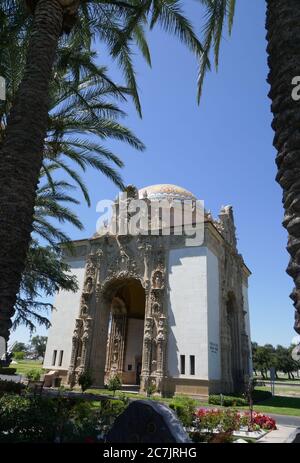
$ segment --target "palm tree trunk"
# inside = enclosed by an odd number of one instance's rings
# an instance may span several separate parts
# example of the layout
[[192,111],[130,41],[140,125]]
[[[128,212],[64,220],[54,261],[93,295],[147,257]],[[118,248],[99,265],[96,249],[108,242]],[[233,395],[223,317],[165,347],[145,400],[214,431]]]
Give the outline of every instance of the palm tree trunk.
[[39,0],[36,7],[34,23],[28,50],[27,61],[22,81],[18,90],[15,102],[10,114],[5,137],[0,154],[0,287],[0,335],[8,340],[16,298],[19,288],[31,234],[36,190],[42,161],[43,145],[47,127],[48,109],[48,88],[59,37],[62,29],[63,10],[58,0]]
[[300,76],[300,7],[299,0],[266,0],[267,6],[267,19],[266,23],[268,44],[267,51],[269,57],[268,61],[270,70],[268,81],[271,87],[269,95],[272,101],[272,110],[274,117],[272,126],[275,132],[274,145],[277,151],[276,163],[278,168],[277,180],[283,189],[283,201],[285,212],[283,224],[288,232],[288,244],[287,249],[291,258],[286,272],[294,279],[295,287],[290,297],[294,301],[295,311],[295,330],[300,334],[300,123],[300,102],[292,99],[292,79],[296,76]]

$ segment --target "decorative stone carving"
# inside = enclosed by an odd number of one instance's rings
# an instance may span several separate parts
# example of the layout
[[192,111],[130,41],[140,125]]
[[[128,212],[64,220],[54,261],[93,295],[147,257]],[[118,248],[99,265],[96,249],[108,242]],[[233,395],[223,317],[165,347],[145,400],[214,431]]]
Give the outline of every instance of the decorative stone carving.
[[163,274],[161,270],[157,270],[153,273],[152,280],[152,285],[154,289],[163,289],[164,287],[164,279]]
[[[74,329],[74,340],[70,368],[76,376],[80,367],[94,367],[96,374],[100,369],[108,374],[112,372],[128,373],[124,360],[126,345],[127,313],[122,306],[122,302],[114,300],[116,293],[125,295],[120,288],[137,279],[145,290],[145,311],[141,377],[141,390],[145,390],[148,384],[155,384],[157,392],[172,392],[173,383],[168,379],[167,364],[168,323],[167,316],[167,293],[168,289],[167,268],[170,249],[178,249],[185,246],[186,239],[185,235],[152,235],[148,234],[126,235],[115,233],[108,227],[106,235],[95,235],[86,247],[87,260],[85,277],[79,313],[82,325],[79,330]],[[231,392],[233,388],[233,349],[244,359],[238,366],[242,372],[245,364],[247,341],[245,336],[244,305],[242,290],[243,281],[248,282],[242,258],[237,252],[234,220],[231,206],[226,206],[220,211],[219,220],[215,221],[210,212],[205,214],[205,224],[204,245],[218,258],[219,280],[219,296],[220,306],[219,347],[221,358],[221,381],[225,386],[224,391]],[[127,190],[127,197],[121,197],[115,204],[115,217],[119,214],[121,218],[126,219],[130,213],[120,209],[122,204],[138,197],[137,188],[129,186]],[[236,318],[233,326],[228,318],[227,301],[229,292],[234,294],[236,302]],[[91,319],[91,330],[86,330],[85,320]],[[148,214],[148,221],[152,217],[149,208],[143,212]],[[131,371],[126,378],[133,374],[136,365],[132,365]],[[147,191],[143,191],[145,200],[149,201]],[[99,375],[97,385],[102,384]],[[112,316],[109,322],[109,310]],[[92,350],[89,343],[92,339]],[[233,336],[234,331],[239,334]],[[232,342],[234,336],[237,341]]]
[[88,306],[86,305],[82,305],[81,310],[81,317],[84,318],[88,315]]
[[227,242],[236,250],[237,243],[236,236],[236,230],[234,222],[233,211],[233,210],[232,206],[224,206],[221,210],[219,216],[219,221],[214,223]]
[[160,303],[156,302],[155,301],[152,305],[152,312],[154,316],[158,316],[161,312],[161,307]]
[[157,342],[162,342],[166,341],[166,317],[163,315],[162,314],[159,318],[158,324],[157,335]]
[[127,195],[128,198],[133,199],[138,199],[138,190],[135,185],[131,185],[133,184],[126,186],[125,190],[124,190]]
[[126,307],[123,301],[119,298],[115,297],[112,302],[111,307],[111,330],[109,338],[108,347],[108,353],[106,363],[106,377],[108,378],[111,374],[122,373],[123,369],[123,363],[125,343],[126,323]]
[[75,322],[75,326],[72,338],[72,348],[71,359],[68,372],[68,379],[67,377],[68,383],[73,387],[76,381],[75,378],[75,369],[77,366],[78,350],[79,352],[80,341],[82,334],[83,321],[81,318],[77,318]]
[[147,317],[145,321],[144,337],[144,341],[149,342],[153,341],[152,340],[153,334],[153,329],[154,321],[152,317]]
[[90,294],[92,292],[93,288],[93,279],[90,277],[89,276],[86,280],[85,285],[85,292],[89,293]]
[[86,271],[86,276],[89,277],[94,277],[94,276],[96,272],[96,260],[94,255],[89,255],[88,260],[87,258]]

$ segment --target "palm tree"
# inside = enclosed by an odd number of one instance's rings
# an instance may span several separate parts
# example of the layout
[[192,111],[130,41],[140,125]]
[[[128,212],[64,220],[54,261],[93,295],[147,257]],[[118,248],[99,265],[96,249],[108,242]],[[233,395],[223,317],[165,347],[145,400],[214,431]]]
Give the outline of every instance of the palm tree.
[[16,314],[13,321],[13,328],[23,324],[34,332],[36,324],[43,325],[48,328],[50,324],[47,314],[52,308],[52,304],[44,301],[45,297],[53,296],[59,288],[68,291],[76,291],[78,287],[76,278],[69,273],[69,266],[62,259],[63,246],[68,246],[72,252],[72,247],[68,236],[58,228],[53,220],[58,221],[63,224],[68,222],[80,230],[84,228],[77,216],[70,210],[69,205],[79,203],[67,192],[77,187],[64,181],[52,180],[50,184],[45,173],[40,175],[42,185],[38,188],[34,214],[33,233],[22,276],[19,294],[17,296],[15,307]]
[[[295,76],[300,76],[300,53],[299,49],[300,37],[299,33],[300,15],[300,6],[298,0],[266,0],[266,12],[267,46],[269,70],[268,81],[270,85],[269,96],[272,102],[271,109],[274,117],[272,127],[275,131],[274,146],[277,151],[276,163],[278,168],[277,180],[283,189],[283,202],[285,213],[283,224],[288,232],[288,244],[287,249],[290,255],[290,261],[286,272],[294,279],[295,287],[290,296],[294,303],[295,309],[295,329],[300,335],[300,192],[299,181],[300,163],[299,104],[292,99],[292,82]],[[204,50],[201,57],[198,85],[198,95],[200,100],[205,74],[211,68],[209,56],[212,47],[214,52],[215,64],[217,68],[221,40],[225,23],[228,22],[229,32],[231,31],[234,15],[236,0],[199,0],[206,6],[203,44]]]
[[[139,150],[144,149],[144,145],[125,127],[117,119],[126,115],[117,105],[118,101],[127,99],[128,90],[114,84],[108,76],[105,67],[95,65],[96,54],[73,49],[73,60],[72,79],[70,79],[70,69],[65,66],[69,60],[70,48],[60,46],[55,66],[55,77],[50,85],[50,107],[40,180],[42,184],[37,191],[33,228],[33,236],[27,256],[19,293],[16,300],[12,329],[24,323],[32,332],[37,324],[49,327],[50,323],[47,316],[53,305],[42,300],[46,296],[51,296],[59,289],[73,291],[77,289],[76,279],[68,274],[69,267],[61,260],[62,254],[61,243],[70,247],[69,237],[59,230],[52,219],[70,223],[82,230],[82,225],[70,208],[63,208],[60,203],[78,204],[71,194],[76,185],[81,190],[88,205],[90,205],[89,192],[78,172],[78,167],[85,172],[86,166],[92,166],[109,178],[120,188],[124,187],[119,173],[111,165],[122,168],[123,162],[101,143],[109,138],[115,138],[127,143]],[[13,102],[14,92],[19,84],[24,64],[24,51],[12,36],[9,45],[1,57],[0,66],[0,75],[4,75],[10,84],[7,88],[7,99],[0,104],[0,141],[4,138],[6,127],[7,115]],[[58,170],[64,170],[73,182],[73,186],[65,181],[58,181],[53,178]],[[48,243],[47,247],[40,244],[41,238]]]
[[[89,194],[82,178],[78,176],[77,167],[85,171],[88,166],[95,168],[112,180],[120,189],[124,188],[122,179],[116,168],[123,168],[123,163],[118,156],[107,148],[104,143],[109,139],[116,139],[126,143],[138,150],[144,150],[144,145],[129,129],[118,121],[127,115],[117,104],[121,101],[126,101],[129,90],[113,83],[107,74],[107,69],[103,66],[96,66],[95,61],[98,56],[94,53],[73,49],[72,76],[66,64],[69,60],[70,50],[59,46],[57,59],[55,65],[55,76],[50,85],[50,98],[48,122],[42,162],[43,170],[51,183],[51,175],[59,169],[63,169],[79,186],[89,206],[90,205]],[[14,100],[14,91],[20,82],[24,60],[24,51],[14,40],[0,59],[0,75],[4,76],[9,83],[6,93],[6,100],[0,103],[0,142],[4,139],[7,123],[7,117]]]
[[[38,181],[43,159],[43,146],[48,124],[49,98],[49,90],[56,53],[61,36],[65,32],[71,33],[71,38],[90,46],[95,36],[108,47],[111,56],[117,60],[123,71],[138,111],[141,112],[132,60],[132,45],[137,45],[148,62],[150,62],[150,55],[144,33],[145,24],[149,24],[151,28],[158,23],[177,36],[198,56],[202,48],[189,22],[182,13],[179,0],[25,0],[33,15],[33,19],[28,40],[27,57],[24,72],[8,117],[4,140],[1,148],[0,187],[0,336],[8,337],[12,314],[21,279],[32,230],[34,207]],[[14,22],[14,10],[18,11],[23,4],[22,0],[5,0],[2,4],[2,15],[9,24]]]

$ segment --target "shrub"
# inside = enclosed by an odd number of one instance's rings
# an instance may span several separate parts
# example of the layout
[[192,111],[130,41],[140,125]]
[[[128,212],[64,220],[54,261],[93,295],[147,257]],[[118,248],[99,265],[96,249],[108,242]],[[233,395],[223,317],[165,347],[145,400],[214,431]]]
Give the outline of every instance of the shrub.
[[220,409],[199,409],[196,414],[196,418],[194,422],[195,428],[199,431],[205,431],[205,433],[212,434],[215,430],[219,428],[222,422],[223,415],[223,411]]
[[33,381],[40,381],[41,376],[43,372],[43,370],[39,369],[32,369],[28,371],[27,370],[26,377],[27,379]]
[[99,417],[102,423],[108,430],[112,425],[117,417],[124,412],[128,405],[128,399],[121,397],[117,400],[112,400],[108,399],[106,400],[102,400],[99,411],[98,410]]
[[248,400],[243,397],[238,396],[214,395],[210,395],[209,398],[209,404],[218,405],[223,405],[224,407],[241,406],[247,406],[248,404]]
[[241,416],[237,411],[233,410],[209,409],[199,409],[196,414],[196,417],[194,423],[194,430],[191,434],[192,440],[195,442],[199,442],[203,441],[211,443],[224,443],[231,442],[233,438],[233,432],[241,427],[240,420]]
[[228,433],[232,433],[235,431],[239,430],[241,426],[241,415],[238,411],[229,409],[230,410],[223,411],[222,415],[221,426],[223,432]]
[[190,427],[192,426],[195,414],[197,402],[193,399],[187,396],[176,396],[169,404],[170,408],[175,411],[176,415],[185,427]]
[[7,395],[0,398],[0,442],[32,442],[36,443],[41,442],[96,442],[103,433],[103,428],[99,414],[95,412],[91,403],[78,399],[71,399],[60,397],[51,398],[39,397],[21,397],[13,395]]
[[[248,399],[239,395],[235,396],[219,395],[209,395],[209,403],[213,405],[222,405],[225,407],[244,406],[248,406]],[[271,391],[254,390],[252,394],[253,402],[258,403],[268,399],[272,397]]]
[[11,393],[20,394],[25,387],[24,384],[15,382],[14,381],[0,380],[0,395],[2,395],[2,393]]
[[254,425],[259,426],[259,428],[266,430],[276,430],[276,424],[275,420],[270,417],[260,413],[253,412],[252,419],[254,421],[252,421]]
[[0,367],[0,374],[5,375],[14,375],[16,372],[16,368],[4,367]]
[[23,360],[25,356],[25,352],[21,351],[16,351],[18,352],[14,352],[13,355],[14,359],[17,360]]
[[155,384],[150,381],[147,385],[146,388],[147,397],[149,398],[150,397],[156,392],[156,388]]
[[[196,442],[206,441],[207,442],[222,442],[222,436],[224,437],[223,443],[232,436],[233,432],[245,427],[247,428],[251,426],[250,419],[250,412],[241,413],[236,410],[228,409],[198,409],[194,422],[194,430],[191,434],[192,439]],[[265,415],[253,412],[252,428],[257,430],[262,429],[271,430],[276,429],[276,424],[273,419]],[[212,440],[212,436],[221,436],[221,437],[214,437]]]
[[272,394],[270,391],[254,390],[252,397],[253,397],[253,401],[256,403],[258,403],[268,399],[272,398]]
[[51,441],[54,434],[54,428],[51,421],[54,413],[54,407],[47,400],[31,400],[27,398],[13,395],[5,395],[0,398],[0,413],[1,417],[0,424],[0,442],[12,442]]
[[108,386],[108,390],[113,391],[113,395],[115,396],[115,394],[116,390],[120,389],[122,385],[122,383],[121,379],[118,375],[114,375],[110,377],[107,386]]
[[91,375],[89,371],[88,371],[81,373],[78,378],[78,384],[80,385],[82,392],[83,392],[92,386],[93,382],[92,376]]

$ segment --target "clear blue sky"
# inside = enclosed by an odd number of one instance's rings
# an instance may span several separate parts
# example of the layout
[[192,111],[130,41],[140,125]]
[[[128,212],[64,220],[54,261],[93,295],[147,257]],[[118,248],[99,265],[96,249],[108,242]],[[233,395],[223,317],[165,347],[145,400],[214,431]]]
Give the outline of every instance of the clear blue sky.
[[[201,107],[196,104],[196,85],[197,67],[194,57],[176,40],[158,29],[149,35],[152,53],[152,71],[137,56],[136,61],[143,112],[143,120],[139,119],[131,105],[127,105],[128,117],[125,122],[143,141],[147,147],[146,152],[141,154],[120,143],[110,143],[127,165],[123,171],[124,181],[140,187],[157,183],[173,183],[185,187],[205,201],[205,205],[216,217],[222,205],[233,204],[238,236],[238,247],[253,274],[250,280],[249,292],[251,315],[252,339],[257,342],[289,345],[296,334],[293,330],[294,310],[289,295],[293,287],[292,280],[284,273],[288,262],[288,255],[285,249],[287,240],[286,233],[281,224],[283,214],[280,188],[275,181],[275,151],[272,146],[273,134],[271,127],[270,101],[268,95],[265,31],[265,2],[261,0],[238,0],[232,38],[225,38],[222,47],[219,73],[210,73],[206,79]],[[117,188],[97,172],[89,171],[86,177],[92,199],[92,207],[80,206],[77,211],[86,228],[84,233],[68,229],[72,238],[77,239],[92,235],[95,231],[97,217],[96,208],[97,200],[116,197]],[[189,14],[199,28],[202,20],[197,1],[186,0]],[[22,327],[12,334],[11,339],[28,340],[28,332]],[[115,78],[119,73],[114,69],[110,74]]]

